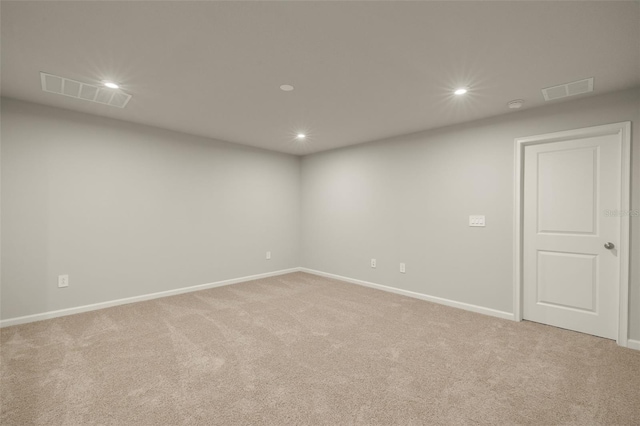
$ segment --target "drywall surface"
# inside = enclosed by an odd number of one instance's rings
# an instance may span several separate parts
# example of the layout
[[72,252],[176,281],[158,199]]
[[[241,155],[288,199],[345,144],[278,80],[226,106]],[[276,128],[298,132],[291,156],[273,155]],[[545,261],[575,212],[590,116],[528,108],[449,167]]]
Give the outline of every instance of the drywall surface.
[[[308,268],[506,312],[513,312],[514,138],[615,122],[632,121],[632,206],[637,212],[640,206],[640,91],[632,90],[556,104],[456,126],[418,133],[306,156],[302,159],[302,266]],[[640,217],[634,215],[631,219],[632,246],[630,304],[630,337],[640,339]],[[486,227],[469,227],[469,215],[486,215]],[[465,107],[481,107],[481,103],[468,99],[459,99],[468,103]],[[399,262],[406,262],[406,274],[399,273]],[[370,268],[370,258],[377,258],[377,268]]]
[[[566,102],[457,126],[398,137],[299,158],[153,128],[7,99],[2,99],[1,147],[2,258],[1,319],[7,319],[302,266],[312,269],[505,312],[513,311],[513,138],[622,121],[632,121],[632,210],[640,212],[640,141],[636,127],[640,121],[640,91],[634,90]],[[630,338],[640,339],[640,217],[631,216]],[[486,215],[486,228],[468,228],[468,215]],[[69,273],[71,286],[59,290],[56,276]],[[406,262],[406,275],[399,272],[399,262]],[[370,258],[377,258],[377,269],[370,268]],[[273,253],[270,262],[264,259],[267,249]],[[473,101],[465,107],[479,107]]]
[[[1,148],[2,262],[1,315],[6,319],[274,271],[299,266],[299,158],[154,128],[2,98]],[[57,288],[59,274],[69,274],[69,288]],[[272,251],[272,260],[266,260],[265,251]]]

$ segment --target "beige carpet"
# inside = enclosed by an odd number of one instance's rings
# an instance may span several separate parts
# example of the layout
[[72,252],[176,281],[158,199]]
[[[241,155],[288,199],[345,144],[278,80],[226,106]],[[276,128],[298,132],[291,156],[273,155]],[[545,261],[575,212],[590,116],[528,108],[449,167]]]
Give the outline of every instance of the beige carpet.
[[293,274],[3,329],[1,333],[1,425],[103,425],[370,424],[638,424],[640,420],[640,352],[615,346],[616,342],[528,322],[515,323],[302,273]]

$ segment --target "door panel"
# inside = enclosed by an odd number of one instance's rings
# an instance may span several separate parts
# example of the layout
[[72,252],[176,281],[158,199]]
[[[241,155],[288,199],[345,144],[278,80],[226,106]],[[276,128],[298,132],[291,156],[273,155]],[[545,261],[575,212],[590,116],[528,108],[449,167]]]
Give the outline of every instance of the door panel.
[[616,134],[526,146],[524,152],[523,278],[524,282],[523,305],[523,318],[547,324],[613,339],[617,337],[619,264],[618,251],[605,248],[604,243],[611,242],[617,245],[620,232],[620,218],[603,215],[606,209],[615,209],[620,205],[621,143]]
[[[571,233],[594,234],[595,228],[593,207],[597,204],[596,195],[597,167],[597,148],[582,148],[562,151],[542,152],[538,154],[538,231],[548,233]],[[565,195],[572,194],[571,198]]]
[[595,313],[597,296],[596,292],[597,282],[597,257],[592,255],[538,251],[537,298],[537,303],[582,310]]

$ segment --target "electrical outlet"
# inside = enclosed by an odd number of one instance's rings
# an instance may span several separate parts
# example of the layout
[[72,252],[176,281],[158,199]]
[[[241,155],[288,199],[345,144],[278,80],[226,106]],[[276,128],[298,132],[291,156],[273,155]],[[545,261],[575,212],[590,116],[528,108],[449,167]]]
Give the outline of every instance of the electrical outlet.
[[376,268],[377,264],[376,259],[373,259],[372,257],[371,262],[371,266],[372,268]]
[[271,259],[271,253],[272,252],[268,251],[266,253],[266,259],[269,260]]
[[400,263],[400,272],[402,273],[406,273],[406,268],[405,263]]
[[59,275],[58,278],[58,287],[61,288],[68,287],[69,285],[69,276],[67,275]]

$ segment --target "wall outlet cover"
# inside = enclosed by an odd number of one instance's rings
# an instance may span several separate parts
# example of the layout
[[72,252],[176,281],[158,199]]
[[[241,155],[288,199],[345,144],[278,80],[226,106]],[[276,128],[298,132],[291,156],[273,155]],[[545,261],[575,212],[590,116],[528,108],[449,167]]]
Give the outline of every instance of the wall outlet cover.
[[69,276],[67,275],[59,275],[58,278],[58,287],[61,288],[68,287],[69,285]]

